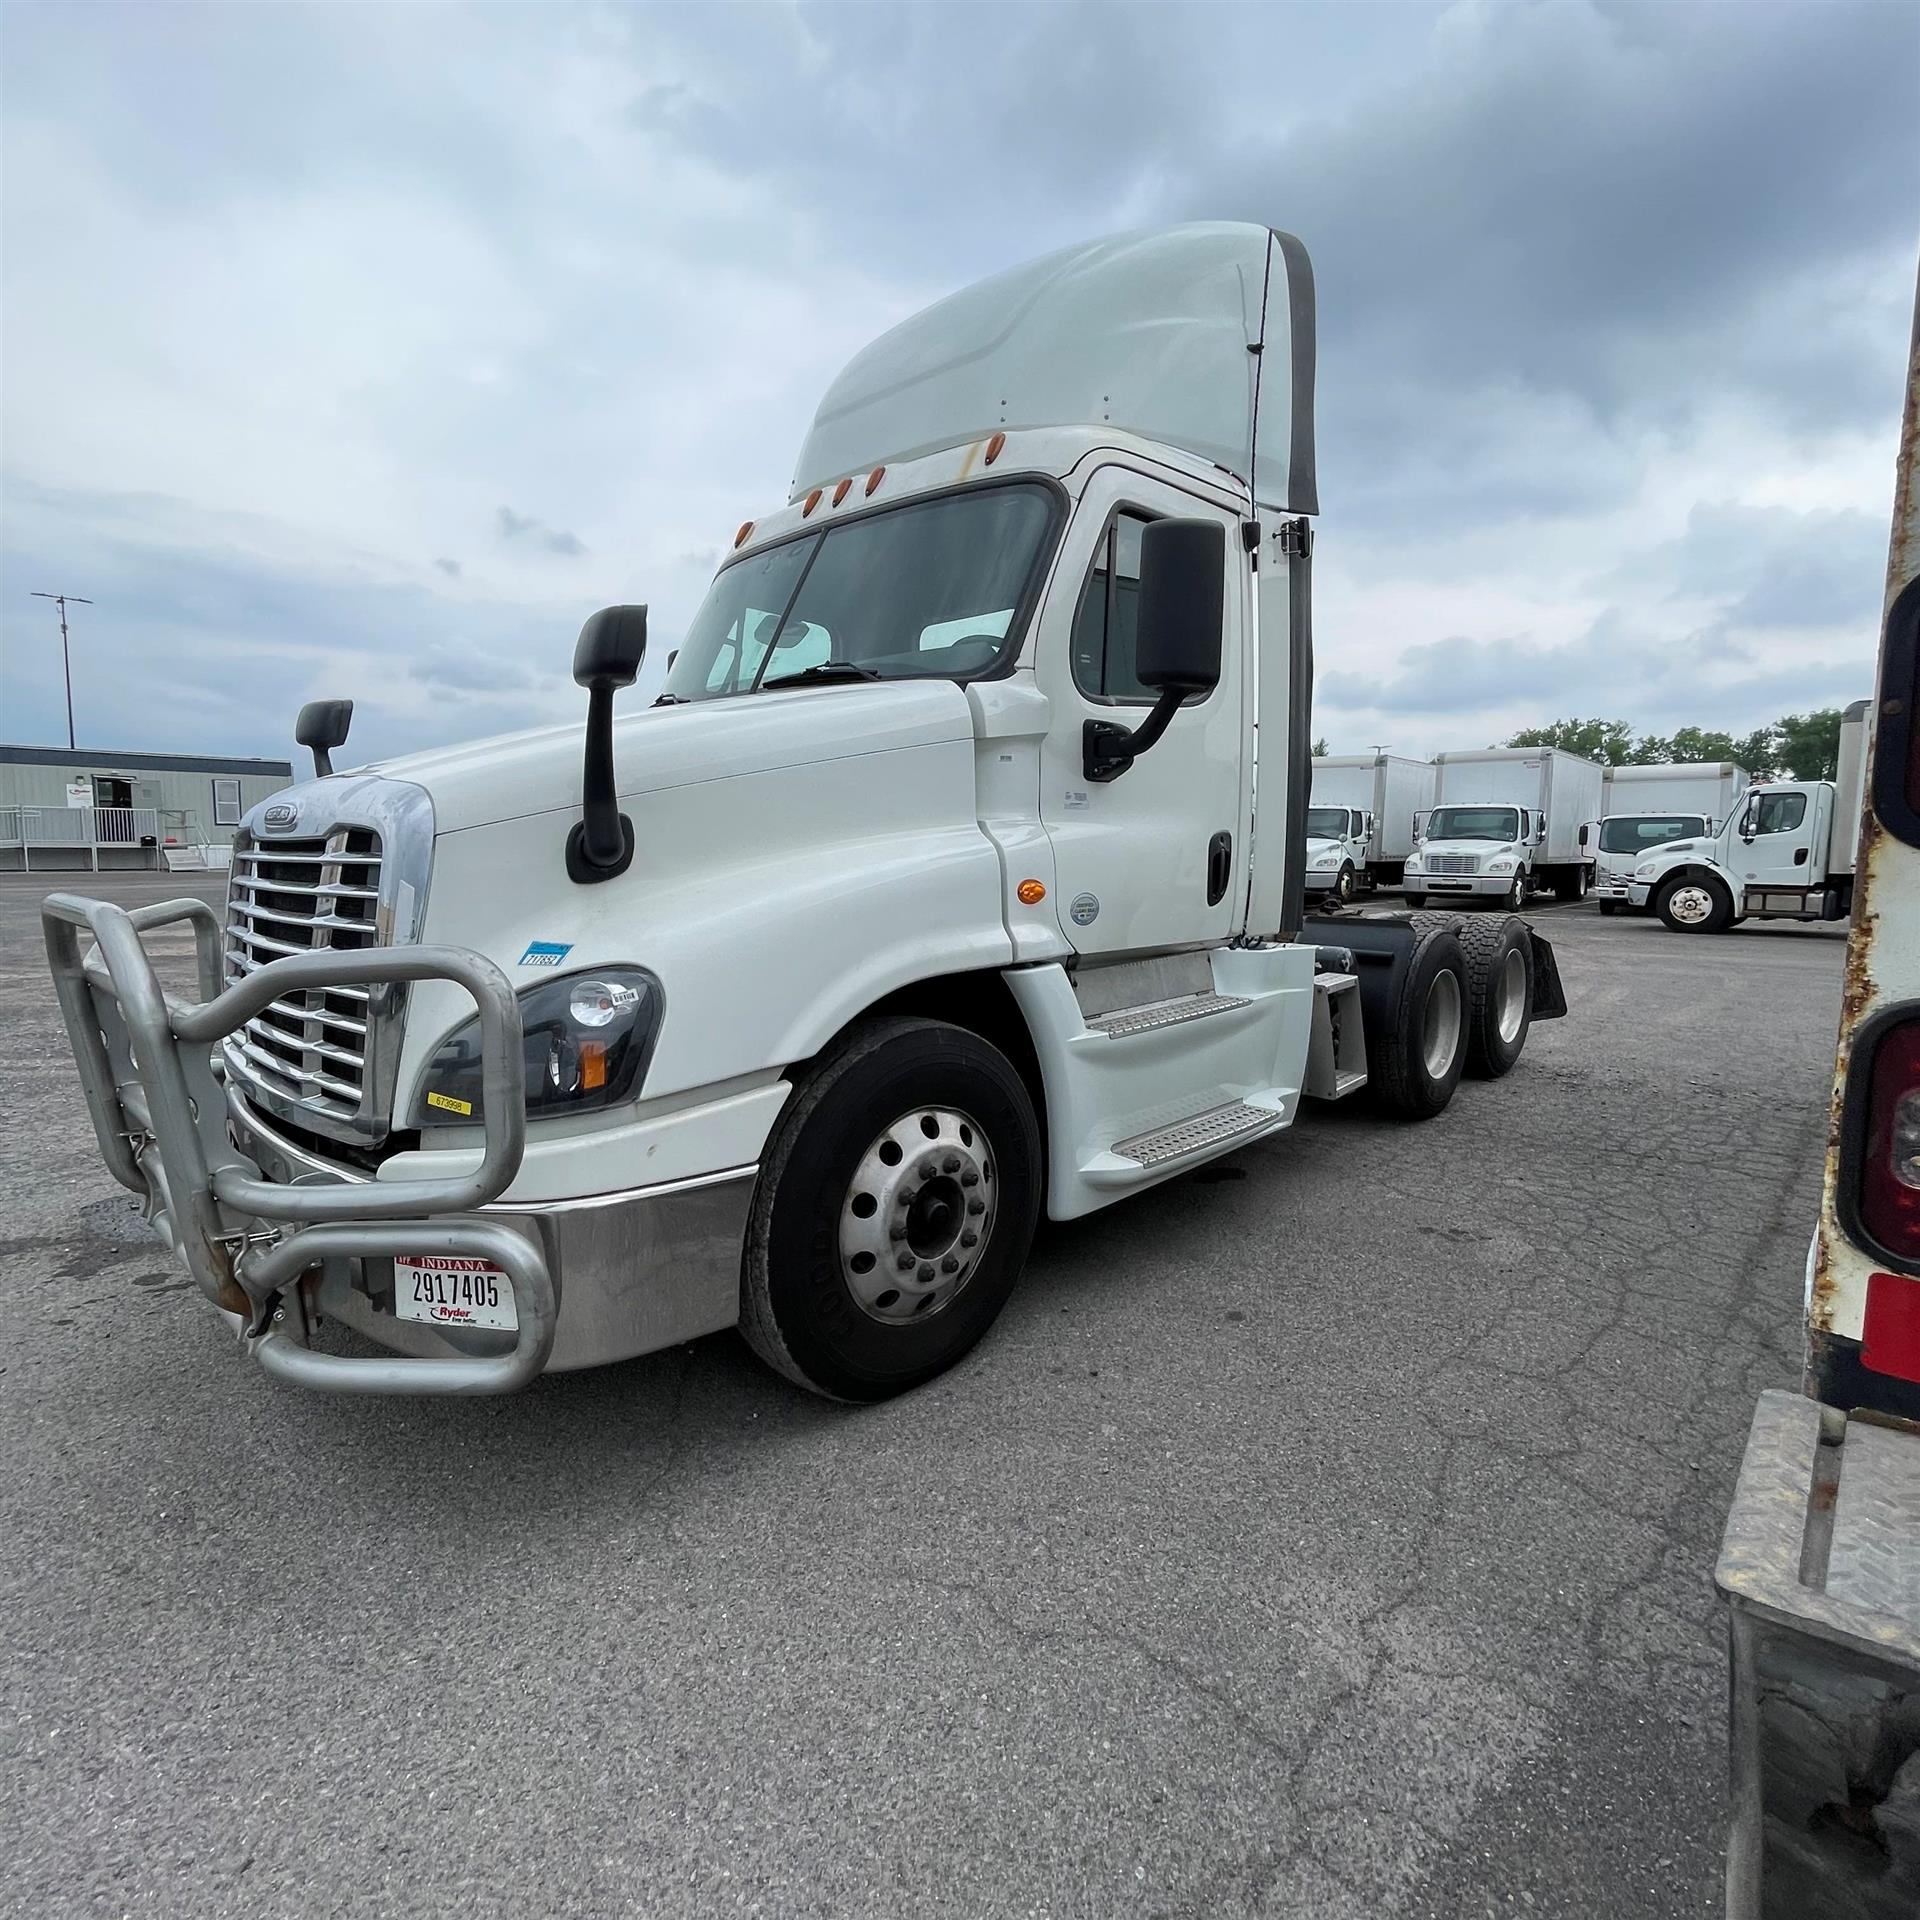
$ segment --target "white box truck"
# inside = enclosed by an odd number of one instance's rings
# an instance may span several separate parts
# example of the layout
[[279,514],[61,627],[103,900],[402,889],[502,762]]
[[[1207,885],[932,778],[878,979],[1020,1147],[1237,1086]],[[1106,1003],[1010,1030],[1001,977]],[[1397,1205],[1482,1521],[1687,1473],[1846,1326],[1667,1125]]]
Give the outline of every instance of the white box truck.
[[[1223,222],[1081,245],[971,287],[898,326],[851,361],[819,405],[788,503],[743,523],[650,708],[613,715],[648,645],[644,607],[602,609],[575,651],[587,720],[333,773],[347,703],[315,703],[296,730],[320,776],[252,810],[237,837],[225,924],[192,900],[135,909],[58,894],[43,906],[52,969],[102,1154],[260,1363],[280,1378],[343,1392],[487,1393],[737,1326],[771,1366],[826,1396],[872,1402],[933,1377],[986,1332],[1021,1273],[1039,1214],[1072,1220],[1292,1125],[1303,1097],[1358,1093],[1410,1118],[1440,1111],[1463,1071],[1506,1072],[1533,1017],[1565,1012],[1551,950],[1526,924],[1303,915],[1311,666],[1314,303],[1308,256],[1291,235]],[[185,923],[200,941],[200,998],[163,996],[142,936]],[[385,1351],[337,1351],[323,1329],[338,1321]]]
[[1652,849],[1680,840],[1711,836],[1741,802],[1751,782],[1747,770],[1731,762],[1623,765],[1605,769],[1603,812],[1591,845],[1594,855],[1593,892],[1601,915],[1611,915],[1629,906],[1633,871]]
[[[1431,762],[1378,751],[1370,754],[1316,756],[1312,763],[1311,801],[1314,808],[1344,808],[1363,814],[1368,821],[1363,846],[1345,850],[1353,860],[1357,878],[1370,888],[1400,885],[1405,860],[1413,848],[1415,822],[1433,803],[1435,774]],[[1310,858],[1309,886],[1315,877]]]
[[1629,902],[1636,908],[1651,906],[1670,929],[1691,932],[1720,932],[1745,919],[1844,920],[1852,913],[1856,841],[1864,797],[1868,701],[1849,704],[1842,717],[1835,781],[1777,781],[1749,787],[1742,803],[1714,833],[1661,845],[1639,861],[1629,883]]
[[1597,763],[1551,746],[1448,752],[1435,755],[1435,802],[1421,823],[1419,843],[1406,862],[1402,886],[1408,905],[1418,907],[1430,896],[1438,900],[1479,899],[1517,910],[1535,888],[1549,887],[1560,900],[1584,899],[1592,874],[1591,825],[1599,818],[1604,769]]

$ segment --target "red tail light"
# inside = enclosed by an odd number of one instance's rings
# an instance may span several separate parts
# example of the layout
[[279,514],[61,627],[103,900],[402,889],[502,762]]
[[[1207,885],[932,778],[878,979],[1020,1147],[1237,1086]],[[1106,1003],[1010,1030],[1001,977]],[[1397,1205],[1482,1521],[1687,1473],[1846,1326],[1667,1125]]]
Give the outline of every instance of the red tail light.
[[1920,1019],[1909,1019],[1882,1031],[1873,1053],[1859,1168],[1859,1218],[1868,1238],[1897,1260],[1920,1260]]

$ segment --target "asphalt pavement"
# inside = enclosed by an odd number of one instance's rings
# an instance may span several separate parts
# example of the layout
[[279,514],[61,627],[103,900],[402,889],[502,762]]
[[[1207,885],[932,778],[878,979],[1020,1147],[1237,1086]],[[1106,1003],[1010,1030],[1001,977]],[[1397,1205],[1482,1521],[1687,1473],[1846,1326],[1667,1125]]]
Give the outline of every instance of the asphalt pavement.
[[[1708,940],[1569,907],[1536,916],[1558,949],[1571,1016],[1535,1030],[1519,1069],[1417,1127],[1338,1108],[1157,1192],[1043,1236],[996,1332],[935,1385],[870,1411],[822,1404],[767,1373],[731,1334],[489,1402],[336,1401],[277,1386],[240,1354],[100,1166],[44,973],[33,881],[0,880],[0,1913],[31,1915],[1191,1916],[1708,1916],[1719,1909],[1725,1672],[1710,1570],[1754,1395],[1797,1377],[1801,1270],[1815,1206],[1844,948],[1827,930],[1760,927]],[[183,876],[104,877],[122,900],[182,892]]]

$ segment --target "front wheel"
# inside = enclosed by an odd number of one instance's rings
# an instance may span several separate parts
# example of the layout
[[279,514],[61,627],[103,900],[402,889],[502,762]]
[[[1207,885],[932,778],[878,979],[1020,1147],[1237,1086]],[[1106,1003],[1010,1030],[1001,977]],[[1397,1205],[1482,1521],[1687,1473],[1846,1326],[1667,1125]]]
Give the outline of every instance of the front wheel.
[[1425,906],[1427,896],[1424,892],[1408,891],[1403,890],[1403,902],[1406,907],[1413,910],[1419,910]]
[[1353,899],[1357,890],[1355,871],[1351,864],[1343,864],[1339,871],[1334,890],[1335,899],[1342,905],[1350,903]]
[[1526,902],[1526,877],[1524,872],[1516,872],[1502,902],[1504,910],[1509,913],[1518,913]]
[[1698,877],[1678,876],[1666,883],[1656,896],[1655,909],[1664,924],[1676,931],[1711,933],[1723,931],[1733,922],[1733,902],[1725,886],[1709,874]]
[[1599,914],[1605,917],[1612,917],[1618,912],[1618,903],[1611,901],[1602,901],[1597,904]]
[[1040,1201],[1041,1140],[1031,1100],[1018,1072],[995,1048],[963,1028],[925,1019],[892,1017],[864,1023],[801,1078],[763,1159],[743,1252],[741,1330],[767,1364],[815,1392],[854,1403],[879,1401],[932,1379],[964,1355],[991,1326],[1014,1287],[1030,1247]]

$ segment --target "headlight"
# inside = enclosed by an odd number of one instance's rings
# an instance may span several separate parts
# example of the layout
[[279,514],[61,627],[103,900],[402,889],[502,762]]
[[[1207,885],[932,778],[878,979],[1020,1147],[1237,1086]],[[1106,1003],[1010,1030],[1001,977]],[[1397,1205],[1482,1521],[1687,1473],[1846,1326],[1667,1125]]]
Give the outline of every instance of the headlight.
[[1511,872],[1516,864],[1513,857],[1497,857],[1489,862],[1487,870],[1492,873],[1504,873]]
[[[525,1073],[525,1109],[529,1119],[607,1108],[630,1098],[640,1082],[657,1032],[663,1003],[658,981],[643,970],[621,966],[539,983],[517,995],[522,1024]],[[484,1118],[479,1021],[477,1015],[455,1031],[435,1052],[423,1075],[409,1124],[417,1127],[478,1123]]]
[[1331,870],[1337,863],[1337,856],[1330,855],[1314,856],[1310,864],[1311,870],[1316,871]]
[[1409,855],[1404,864],[1404,871],[1416,871],[1422,868],[1422,856],[1416,852]]

